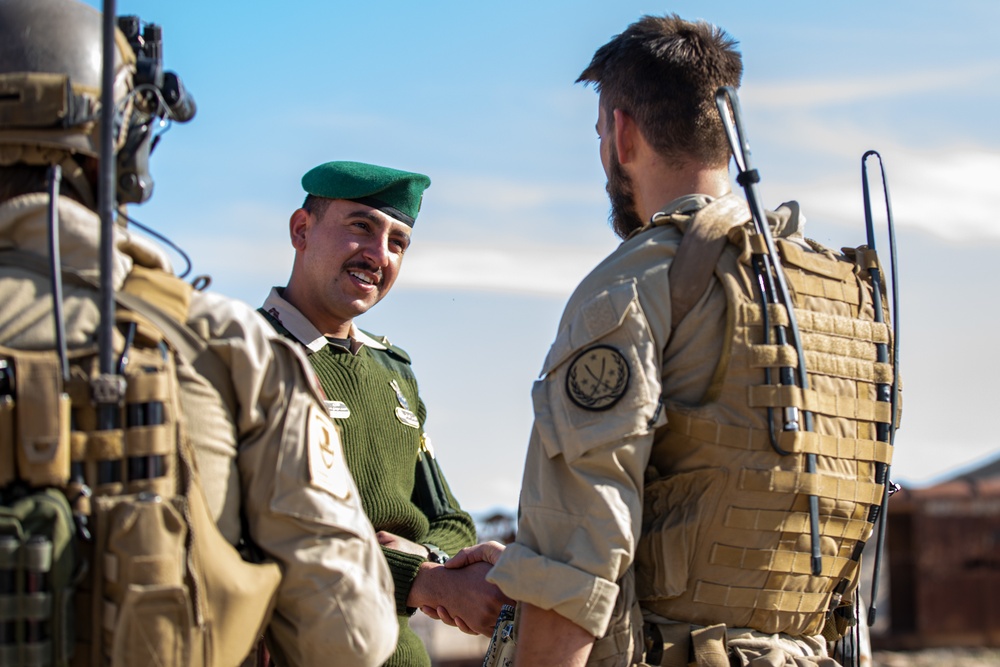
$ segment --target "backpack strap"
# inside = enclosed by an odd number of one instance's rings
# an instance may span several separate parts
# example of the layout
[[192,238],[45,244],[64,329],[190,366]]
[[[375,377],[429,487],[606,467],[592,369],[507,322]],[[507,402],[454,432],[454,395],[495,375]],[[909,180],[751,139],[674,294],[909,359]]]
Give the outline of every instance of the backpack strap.
[[[229,377],[229,370],[203,337],[183,322],[187,316],[191,286],[172,275],[135,266],[136,277],[131,274],[123,288],[115,293],[116,303],[128,310],[138,313],[157,327],[176,352],[195,368],[209,368],[216,372],[212,377]],[[9,250],[0,250],[0,266],[12,266],[44,274],[49,270],[46,259],[37,255]],[[75,284],[97,290],[101,289],[95,282],[73,269],[63,266],[63,277]],[[227,383],[216,387],[231,414],[235,414],[236,402],[234,388]]]
[[671,328],[675,329],[706,291],[719,259],[728,240],[728,231],[743,224],[751,219],[746,203],[732,192],[701,208],[689,222],[677,251],[668,271],[671,303]]

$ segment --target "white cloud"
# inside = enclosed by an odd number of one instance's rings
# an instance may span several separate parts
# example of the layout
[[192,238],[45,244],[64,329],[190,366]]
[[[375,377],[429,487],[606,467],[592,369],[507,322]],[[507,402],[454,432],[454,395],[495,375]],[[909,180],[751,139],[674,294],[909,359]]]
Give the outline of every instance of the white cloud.
[[891,98],[920,93],[926,93],[979,85],[1000,76],[1000,62],[985,62],[954,69],[925,70],[903,74],[888,74],[865,79],[816,80],[773,83],[760,83],[748,82],[741,91],[740,96],[745,105],[760,108],[804,109],[871,101],[882,98]]
[[606,202],[606,196],[603,189],[594,187],[592,183],[573,183],[542,181],[528,182],[482,176],[478,177],[462,174],[449,174],[435,179],[443,184],[433,192],[438,204],[457,207],[469,211],[481,211],[485,209],[507,215],[513,212],[524,214],[527,210],[568,203],[575,205],[581,202]]
[[[894,221],[899,226],[918,227],[950,240],[959,241],[981,238],[1000,239],[1000,219],[996,214],[994,195],[1000,182],[1000,151],[965,149],[946,152],[925,152],[897,148],[886,165]],[[858,219],[861,215],[860,177],[855,180],[844,179],[807,186],[801,200],[808,201],[807,215],[822,216],[841,221]],[[873,211],[877,219],[884,219],[877,161],[869,161],[869,167],[873,197]]]
[[586,246],[523,244],[500,246],[492,245],[425,242],[408,257],[398,286],[407,288],[485,291],[566,297],[585,275],[615,247],[612,240],[607,246]]

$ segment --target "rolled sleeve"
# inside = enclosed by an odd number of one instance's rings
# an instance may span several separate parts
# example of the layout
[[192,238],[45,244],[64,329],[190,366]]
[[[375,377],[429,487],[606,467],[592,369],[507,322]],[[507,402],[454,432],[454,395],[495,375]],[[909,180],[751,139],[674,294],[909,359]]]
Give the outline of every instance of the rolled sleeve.
[[558,613],[598,638],[607,628],[619,590],[617,584],[566,564],[543,556],[518,543],[509,545],[486,579],[496,585],[509,597]]
[[510,545],[488,577],[508,596],[560,614],[599,638],[604,635],[611,621],[620,581],[633,561],[642,517],[642,486],[655,428],[662,419],[655,409],[660,392],[660,353],[649,331],[634,281],[626,279],[571,301],[543,369],[543,378],[536,382],[532,394],[535,418],[524,467],[516,544]]

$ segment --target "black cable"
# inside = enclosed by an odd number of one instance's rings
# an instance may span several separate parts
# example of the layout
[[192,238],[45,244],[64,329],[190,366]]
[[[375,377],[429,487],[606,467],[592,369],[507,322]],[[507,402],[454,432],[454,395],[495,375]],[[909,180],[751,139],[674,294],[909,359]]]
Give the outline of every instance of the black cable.
[[177,276],[184,279],[192,270],[192,263],[188,254],[170,239],[128,215],[123,212],[118,213],[131,224],[159,241],[170,248],[182,258],[186,266],[184,271]]

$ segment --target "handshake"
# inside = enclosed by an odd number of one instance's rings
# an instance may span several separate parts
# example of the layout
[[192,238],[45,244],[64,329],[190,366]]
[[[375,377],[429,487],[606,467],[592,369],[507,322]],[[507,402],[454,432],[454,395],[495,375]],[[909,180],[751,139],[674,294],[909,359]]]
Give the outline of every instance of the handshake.
[[468,634],[492,635],[497,618],[503,605],[513,605],[514,601],[507,597],[494,585],[485,580],[486,575],[506,547],[498,542],[487,542],[463,549],[445,563],[437,567],[445,571],[439,574],[451,589],[450,595],[419,605],[419,609],[427,615],[459,629]]
[[[452,558],[443,564],[422,562],[407,599],[407,605],[419,609],[428,616],[460,629],[465,633],[491,636],[502,607],[515,602],[502,593],[498,587],[486,581],[486,576],[506,547],[498,542],[485,542],[461,550]],[[393,549],[424,555],[427,548],[381,530],[377,535],[380,545]]]

